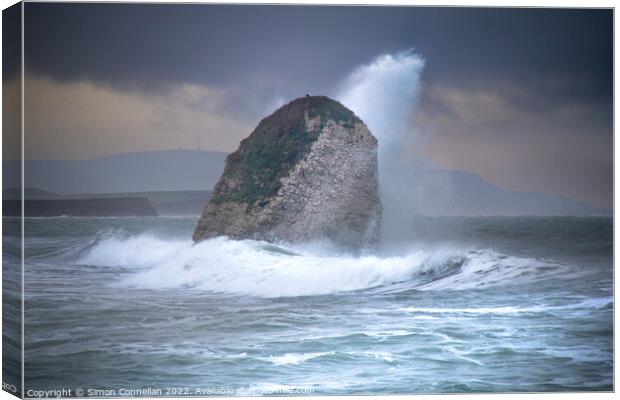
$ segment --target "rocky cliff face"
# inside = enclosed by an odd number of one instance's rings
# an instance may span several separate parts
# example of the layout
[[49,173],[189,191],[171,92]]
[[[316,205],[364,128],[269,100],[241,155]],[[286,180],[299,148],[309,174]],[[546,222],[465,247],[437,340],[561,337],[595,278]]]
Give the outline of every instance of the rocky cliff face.
[[295,242],[327,239],[343,245],[357,247],[377,240],[381,208],[378,192],[377,161],[377,141],[362,121],[340,103],[323,96],[307,96],[292,101],[261,121],[252,134],[241,142],[238,150],[228,156],[224,173],[216,185],[211,199],[204,209],[193,236],[195,241],[222,235],[240,239],[249,238],[271,241],[280,240]]

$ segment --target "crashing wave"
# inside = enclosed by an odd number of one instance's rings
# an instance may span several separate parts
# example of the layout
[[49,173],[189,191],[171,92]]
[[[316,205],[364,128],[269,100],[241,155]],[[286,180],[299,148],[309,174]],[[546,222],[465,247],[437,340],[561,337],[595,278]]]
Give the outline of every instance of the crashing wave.
[[129,236],[124,234],[115,233],[102,236],[85,250],[77,262],[82,265],[120,267],[133,271],[115,284],[123,287],[149,289],[191,288],[213,292],[268,297],[310,296],[379,288],[396,291],[411,290],[450,290],[481,289],[502,285],[526,284],[551,277],[569,277],[575,272],[572,266],[548,260],[507,256],[491,250],[472,250],[448,249],[429,251],[414,251],[401,255],[382,256],[374,255],[357,256],[335,252],[332,248],[318,244],[302,246],[285,246],[250,240],[232,240],[220,237],[194,244],[188,240],[169,240],[146,235]]

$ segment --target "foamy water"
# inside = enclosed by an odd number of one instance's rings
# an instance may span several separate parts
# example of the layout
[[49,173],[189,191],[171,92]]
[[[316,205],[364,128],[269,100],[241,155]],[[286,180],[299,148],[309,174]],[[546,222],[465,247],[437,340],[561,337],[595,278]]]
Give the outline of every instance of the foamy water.
[[546,260],[505,256],[490,250],[460,250],[411,251],[399,256],[353,255],[327,250],[321,245],[291,246],[249,240],[239,241],[221,237],[195,244],[190,240],[166,240],[146,235],[128,237],[118,234],[102,238],[78,260],[78,264],[133,268],[141,270],[116,284],[121,287],[148,289],[190,288],[234,294],[244,294],[263,297],[309,296],[360,290],[406,281],[410,287],[420,290],[459,290],[531,282],[552,275],[564,279],[580,275],[579,269],[573,266]]
[[189,239],[197,218],[182,218],[67,218],[29,219],[27,223],[26,304],[26,384],[31,388],[82,387],[109,389],[182,385],[194,389],[217,386],[230,388],[228,395],[287,393],[344,394],[444,393],[448,392],[610,390],[612,380],[612,316],[611,219],[478,218],[462,219],[443,218],[419,221],[424,228],[407,245],[363,251],[355,256],[326,243],[295,245],[218,238],[195,244]]

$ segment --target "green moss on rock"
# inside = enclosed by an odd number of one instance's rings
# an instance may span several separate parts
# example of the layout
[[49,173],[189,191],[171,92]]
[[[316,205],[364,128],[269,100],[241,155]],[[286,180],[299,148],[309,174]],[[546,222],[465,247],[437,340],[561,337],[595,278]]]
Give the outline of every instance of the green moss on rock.
[[[325,96],[306,96],[295,100],[279,109],[269,116],[263,119],[249,137],[242,141],[238,150],[228,156],[224,174],[216,186],[211,202],[217,204],[230,201],[251,204],[265,205],[268,198],[274,195],[280,188],[282,178],[286,177],[297,163],[306,156],[312,145],[318,138],[324,125],[330,120],[347,127],[352,127],[357,122],[361,122],[354,113],[340,103]],[[306,115],[309,120],[320,116],[320,123],[309,130],[306,125]]]

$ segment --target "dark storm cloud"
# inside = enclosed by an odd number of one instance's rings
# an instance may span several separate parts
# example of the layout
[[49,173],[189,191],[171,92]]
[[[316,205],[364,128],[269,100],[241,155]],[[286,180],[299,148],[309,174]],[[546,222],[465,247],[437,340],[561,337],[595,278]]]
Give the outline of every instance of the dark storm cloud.
[[2,46],[2,71],[3,81],[7,81],[13,78],[21,72],[21,28],[21,6],[18,3],[4,10],[2,17],[2,33],[4,38]]
[[[30,70],[44,72],[60,79],[87,78],[118,84],[151,86],[176,82],[206,83],[220,85],[250,81],[257,76],[262,78],[265,85],[283,85],[302,80],[315,88],[324,89],[348,73],[352,67],[383,53],[413,47],[428,60],[426,79],[475,84],[491,81],[515,81],[540,87],[559,96],[611,97],[610,79],[612,75],[612,13],[608,10],[575,10],[383,7],[252,6],[124,4],[59,4],[31,3],[26,6],[27,64]],[[564,80],[573,80],[570,86],[555,84]]]
[[[148,149],[195,146],[197,136],[203,138],[203,148],[231,151],[262,117],[283,102],[306,93],[336,95],[337,88],[355,67],[369,62],[379,55],[412,48],[426,60],[415,129],[427,138],[427,144],[419,149],[439,167],[474,171],[499,186],[520,190],[534,190],[569,196],[603,206],[611,206],[613,121],[613,10],[551,9],[293,6],[245,6],[162,4],[84,4],[26,3],[26,54],[27,90],[33,93],[26,105],[32,122],[32,158],[86,158],[98,155]],[[60,146],[59,133],[71,138],[72,148]],[[101,121],[96,128],[88,128],[92,121]],[[79,116],[73,115],[77,105],[82,110]]]

